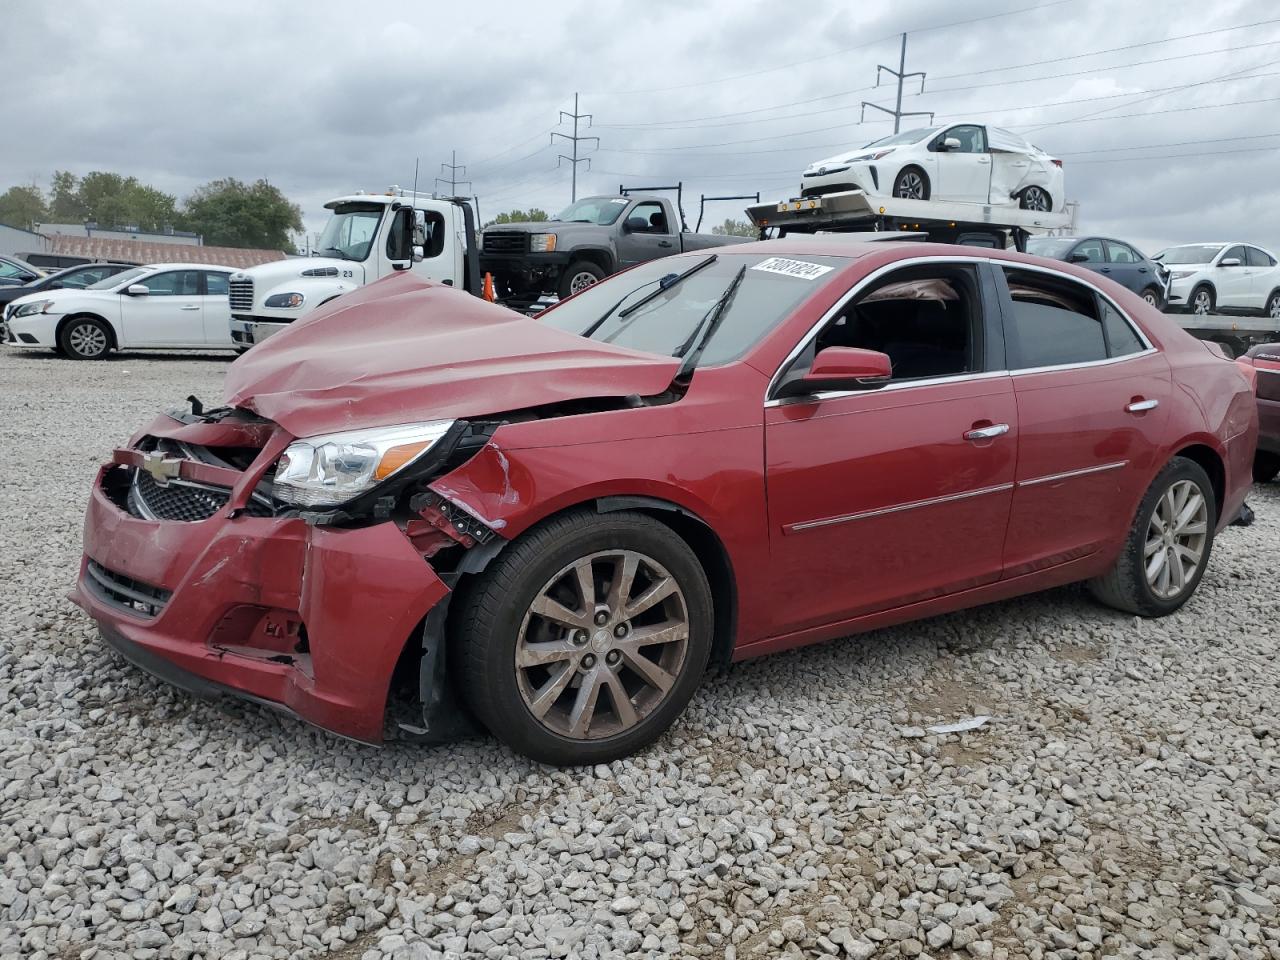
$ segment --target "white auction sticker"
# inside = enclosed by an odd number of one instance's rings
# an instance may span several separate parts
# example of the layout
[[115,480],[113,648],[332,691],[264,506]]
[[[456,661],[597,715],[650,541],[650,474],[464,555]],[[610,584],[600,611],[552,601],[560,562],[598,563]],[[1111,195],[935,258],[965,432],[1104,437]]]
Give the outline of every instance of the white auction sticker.
[[764,271],[809,280],[813,280],[831,271],[833,267],[805,261],[774,257],[764,260],[750,269]]

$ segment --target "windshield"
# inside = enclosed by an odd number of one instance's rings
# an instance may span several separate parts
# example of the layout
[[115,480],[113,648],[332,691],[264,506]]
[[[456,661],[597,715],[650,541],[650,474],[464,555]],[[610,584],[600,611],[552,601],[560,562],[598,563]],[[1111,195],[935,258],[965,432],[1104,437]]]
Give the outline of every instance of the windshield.
[[137,267],[111,276],[85,287],[86,290],[111,290],[131,284],[136,279],[149,273],[149,268],[143,267]]
[[630,201],[623,198],[597,197],[575,202],[558,214],[553,220],[568,222],[585,222],[600,225],[609,225],[615,222]]
[[713,366],[741,356],[794,310],[797,305],[820,290],[849,259],[829,256],[773,257],[762,254],[732,254],[720,252],[717,259],[691,274],[627,316],[620,316],[628,306],[660,288],[663,278],[676,277],[706,258],[706,254],[652,261],[597,284],[568,301],[545,312],[539,319],[558,329],[632,349],[665,356],[687,355],[691,335],[732,283],[738,271],[747,266],[739,288],[723,312],[717,330],[699,358],[697,367]]
[[1223,244],[1196,244],[1169,248],[1154,258],[1165,264],[1200,264],[1209,263],[1223,248]]
[[339,205],[323,230],[315,254],[360,262],[367,258],[372,248],[384,210],[383,204],[358,204],[353,203]]
[[1056,259],[1063,259],[1078,241],[1073,238],[1064,239],[1060,238],[1035,238],[1027,240],[1026,249],[1027,254]]
[[902,145],[916,143],[930,136],[939,130],[938,126],[928,128],[921,128],[892,135],[869,143],[865,147],[878,147]]

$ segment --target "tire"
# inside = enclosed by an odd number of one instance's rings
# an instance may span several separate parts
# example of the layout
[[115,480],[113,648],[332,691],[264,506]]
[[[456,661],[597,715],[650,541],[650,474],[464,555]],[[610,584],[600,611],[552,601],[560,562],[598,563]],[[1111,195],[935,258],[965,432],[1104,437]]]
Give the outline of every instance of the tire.
[[94,316],[71,317],[58,332],[58,344],[63,354],[72,359],[81,360],[100,360],[105,358],[112,348],[112,334],[106,323]]
[[1147,303],[1157,309],[1161,308],[1163,300],[1162,294],[1159,288],[1155,286],[1148,286],[1141,291],[1140,296]]
[[927,175],[921,168],[914,166],[909,166],[902,169],[897,175],[894,181],[892,195],[897,198],[910,199],[929,200],[931,193],[931,186]]
[[563,299],[581,291],[605,278],[606,272],[598,265],[589,261],[575,261],[569,265],[561,275],[558,286],[558,294]]
[[1258,450],[1255,454],[1252,467],[1253,480],[1258,483],[1268,483],[1275,479],[1280,472],[1280,454],[1268,451]]
[[1018,193],[1019,207],[1023,209],[1047,212],[1052,211],[1052,199],[1050,195],[1044,188],[1037,186],[1030,186]]
[[1280,290],[1276,290],[1271,293],[1264,307],[1264,315],[1274,320],[1280,320]]
[[[553,518],[521,536],[465,591],[451,637],[457,680],[472,711],[497,738],[534,760],[557,765],[589,765],[630,755],[655,741],[683,711],[704,673],[712,643],[713,601],[705,573],[689,545],[667,527],[643,514],[628,512],[601,514],[584,511]],[[631,570],[630,606],[632,610],[663,582],[674,587],[674,592],[623,618],[626,606],[610,596],[622,570]],[[641,631],[670,638],[662,643],[634,644]],[[580,569],[591,570],[590,586],[577,576]]]
[[1187,302],[1188,309],[1192,314],[1199,315],[1212,314],[1216,306],[1216,299],[1213,289],[1205,284],[1194,289]]
[[[1159,473],[1144,497],[1118,558],[1109,572],[1089,582],[1090,591],[1097,600],[1108,606],[1144,617],[1165,616],[1179,609],[1195,592],[1211,555],[1217,511],[1216,499],[1209,477],[1197,463],[1182,457],[1174,457]],[[1158,508],[1163,519],[1191,508],[1194,493],[1201,498],[1200,506],[1186,523],[1181,534],[1171,534],[1173,545],[1199,552],[1195,565],[1189,572],[1181,555],[1171,554],[1170,540],[1163,537],[1153,521]],[[1153,544],[1157,544],[1150,562],[1155,577],[1149,576],[1147,555]],[[1181,575],[1174,574],[1174,563]]]

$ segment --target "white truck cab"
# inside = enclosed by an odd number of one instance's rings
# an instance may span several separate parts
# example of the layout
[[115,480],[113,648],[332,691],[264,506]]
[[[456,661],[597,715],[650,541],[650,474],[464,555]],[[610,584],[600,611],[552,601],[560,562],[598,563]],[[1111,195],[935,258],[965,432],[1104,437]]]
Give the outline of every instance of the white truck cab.
[[394,187],[386,194],[359,193],[330,200],[324,206],[332,211],[313,256],[270,262],[232,275],[229,284],[231,338],[239,350],[246,350],[323,304],[343,294],[399,270],[412,270],[429,279],[478,293],[479,281],[473,209],[462,198],[437,198],[408,193]]

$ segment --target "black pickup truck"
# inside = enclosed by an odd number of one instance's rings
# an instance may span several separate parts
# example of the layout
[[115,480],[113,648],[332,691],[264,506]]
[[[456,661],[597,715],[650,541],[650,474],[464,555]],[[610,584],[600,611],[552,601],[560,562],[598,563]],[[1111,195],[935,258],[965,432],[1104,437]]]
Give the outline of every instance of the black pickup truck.
[[481,232],[480,272],[492,274],[498,299],[535,300],[543,293],[567,297],[613,273],[642,262],[677,253],[745,242],[747,238],[694,233],[683,229],[672,204],[664,198],[646,195],[606,195],[579,199],[550,221],[490,225]]

